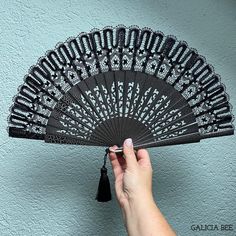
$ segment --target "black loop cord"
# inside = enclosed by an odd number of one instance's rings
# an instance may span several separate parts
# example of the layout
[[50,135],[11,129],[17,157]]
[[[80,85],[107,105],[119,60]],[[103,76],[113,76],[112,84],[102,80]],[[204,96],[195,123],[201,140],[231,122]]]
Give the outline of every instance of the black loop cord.
[[105,151],[104,158],[104,162],[103,167],[105,167],[108,153],[110,152],[109,148],[106,148]]

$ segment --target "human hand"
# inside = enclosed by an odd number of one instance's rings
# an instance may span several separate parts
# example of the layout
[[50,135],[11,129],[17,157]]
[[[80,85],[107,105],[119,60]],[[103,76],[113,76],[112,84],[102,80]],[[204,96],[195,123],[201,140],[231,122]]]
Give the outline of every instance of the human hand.
[[121,208],[123,209],[128,208],[131,203],[140,199],[152,199],[152,168],[150,158],[147,150],[143,149],[138,150],[135,154],[133,147],[132,139],[126,139],[123,144],[123,149],[124,157],[117,153],[111,151],[117,149],[117,145],[110,148],[109,158],[111,162],[115,178],[115,186],[116,196]]
[[135,153],[133,148],[132,139],[126,139],[123,145],[123,151],[125,158],[111,150],[116,150],[117,146],[110,147],[109,159],[110,159],[115,177],[115,190],[118,201],[122,210],[123,220],[129,236],[144,236],[148,235],[169,236],[175,236],[175,233],[164,217],[154,201],[152,191],[152,167],[147,149],[140,149]]

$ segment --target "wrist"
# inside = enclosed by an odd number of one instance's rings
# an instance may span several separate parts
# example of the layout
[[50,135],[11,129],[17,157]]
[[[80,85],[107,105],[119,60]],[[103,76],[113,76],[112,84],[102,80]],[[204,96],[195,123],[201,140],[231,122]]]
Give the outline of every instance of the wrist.
[[152,194],[151,193],[149,194],[139,194],[138,196],[130,197],[127,204],[126,204],[122,207],[122,211],[123,211],[125,216],[129,218],[130,218],[131,215],[133,217],[130,219],[137,219],[138,221],[139,216],[143,217],[145,213],[146,214],[148,215],[152,210],[157,208],[157,207]]
[[165,219],[160,210],[156,204],[151,193],[147,195],[140,195],[135,198],[130,200],[126,207],[122,209],[125,225],[129,236],[137,236],[156,235],[157,231],[161,235],[175,236],[176,235],[168,223]]
[[124,222],[129,236],[138,235],[145,235],[146,226],[150,223],[147,222],[151,220],[155,213],[158,209],[153,198],[152,194],[147,194],[149,195],[140,195],[130,199],[129,200],[128,204],[124,207],[122,209]]
[[133,209],[137,210],[138,206],[140,208],[145,207],[146,209],[151,205],[155,204],[155,203],[152,193],[142,193],[144,194],[140,194],[136,196],[134,196],[129,198],[129,210],[133,210]]
[[138,194],[132,196],[127,194],[121,194],[116,196],[119,203],[120,208],[122,212],[123,218],[123,219],[127,218],[125,216],[129,214],[129,212],[133,211],[138,207],[136,206],[147,205],[147,203],[154,202],[153,196],[151,191],[150,195],[149,193],[148,195],[146,191],[146,193]]

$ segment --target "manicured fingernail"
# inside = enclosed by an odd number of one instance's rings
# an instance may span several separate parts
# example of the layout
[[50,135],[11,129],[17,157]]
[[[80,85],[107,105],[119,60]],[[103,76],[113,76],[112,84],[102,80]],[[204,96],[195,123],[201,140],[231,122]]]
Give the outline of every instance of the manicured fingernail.
[[132,147],[133,145],[132,139],[130,138],[129,138],[125,140],[124,145],[126,145],[128,147]]

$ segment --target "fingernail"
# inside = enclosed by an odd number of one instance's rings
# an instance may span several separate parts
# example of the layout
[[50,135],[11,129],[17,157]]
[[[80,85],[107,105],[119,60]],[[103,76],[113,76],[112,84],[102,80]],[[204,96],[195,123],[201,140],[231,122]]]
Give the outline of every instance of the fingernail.
[[129,138],[125,140],[124,145],[128,147],[132,147],[133,145],[132,139],[130,138]]

